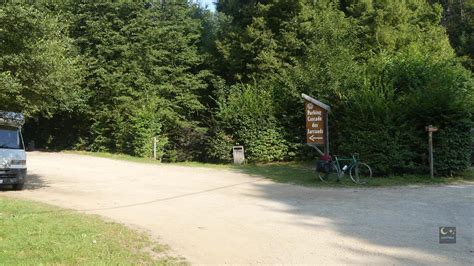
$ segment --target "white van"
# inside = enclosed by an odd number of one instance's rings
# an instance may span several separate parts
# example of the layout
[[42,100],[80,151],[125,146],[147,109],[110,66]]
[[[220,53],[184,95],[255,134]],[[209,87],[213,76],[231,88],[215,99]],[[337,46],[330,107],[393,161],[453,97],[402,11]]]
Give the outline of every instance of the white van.
[[27,171],[26,162],[26,154],[23,140],[21,132],[21,128],[25,121],[24,116],[20,113],[0,111],[0,186],[7,186],[12,185],[14,190],[19,190],[23,189]]

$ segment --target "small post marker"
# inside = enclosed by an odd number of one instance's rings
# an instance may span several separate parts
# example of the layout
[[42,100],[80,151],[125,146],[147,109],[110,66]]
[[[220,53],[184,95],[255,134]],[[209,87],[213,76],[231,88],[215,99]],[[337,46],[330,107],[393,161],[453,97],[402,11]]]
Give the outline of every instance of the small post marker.
[[153,139],[153,157],[155,161],[157,158],[157,139],[155,136]]
[[430,172],[430,177],[433,178],[434,178],[434,168],[433,149],[433,143],[432,138],[433,132],[439,131],[438,130],[438,128],[434,127],[431,125],[430,125],[426,127],[425,128],[428,133],[428,137],[429,153]]

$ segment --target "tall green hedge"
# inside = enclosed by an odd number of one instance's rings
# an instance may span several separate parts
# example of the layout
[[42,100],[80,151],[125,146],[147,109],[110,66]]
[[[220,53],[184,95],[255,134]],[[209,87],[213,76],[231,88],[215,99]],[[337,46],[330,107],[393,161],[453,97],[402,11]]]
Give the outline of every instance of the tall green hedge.
[[[218,117],[220,125],[227,134],[230,135],[234,145],[244,145],[246,152],[246,157],[249,161],[256,162],[266,162],[282,160],[287,157],[288,147],[282,133],[283,131],[274,116],[273,104],[270,92],[271,88],[263,87],[257,84],[248,84],[246,85],[236,85],[231,88],[229,93],[220,100]],[[217,145],[211,148],[213,154],[226,154],[217,152],[221,149],[222,141],[215,141],[210,144]],[[227,156],[222,156],[220,159],[224,160]]]
[[472,99],[473,84],[471,74],[455,62],[436,62],[424,56],[405,56],[401,55],[388,60],[381,72],[380,78],[374,81],[371,86],[363,89],[349,99],[345,104],[345,110],[340,116],[334,115],[333,119],[342,119],[338,124],[340,131],[335,145],[344,153],[359,151],[364,159],[373,166],[377,174],[390,174],[412,172],[426,172],[426,167],[428,163],[427,152],[427,133],[424,126],[432,125],[439,128],[439,132],[434,133],[434,154],[436,173],[442,175],[449,175],[466,168],[469,162],[470,148],[470,137],[469,132],[472,125]]

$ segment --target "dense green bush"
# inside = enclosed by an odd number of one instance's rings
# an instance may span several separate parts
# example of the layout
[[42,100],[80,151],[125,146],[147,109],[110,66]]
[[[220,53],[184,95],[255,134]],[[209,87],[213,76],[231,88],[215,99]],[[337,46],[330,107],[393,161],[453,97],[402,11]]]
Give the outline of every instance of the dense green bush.
[[117,130],[113,133],[116,137],[117,148],[120,148],[119,152],[141,157],[152,157],[153,153],[153,138],[157,137],[157,158],[160,159],[163,155],[163,146],[167,143],[167,139],[161,134],[161,124],[159,118],[156,114],[156,110],[144,109],[136,109],[125,118],[117,127]]
[[466,168],[470,154],[469,145],[470,141],[469,130],[472,124],[472,95],[473,85],[470,73],[461,67],[455,62],[434,62],[430,57],[412,55],[408,56],[400,55],[387,60],[382,69],[380,78],[373,80],[371,87],[361,89],[348,100],[338,126],[340,132],[336,144],[341,152],[347,153],[356,151],[360,152],[363,158],[372,165],[377,174],[389,174],[409,172],[422,172],[426,170],[427,160],[427,134],[424,127],[430,125],[439,127],[439,132],[434,134],[434,144],[436,168],[438,174],[446,175]]
[[233,135],[235,144],[244,146],[246,153],[246,157],[249,161],[258,162],[265,162],[282,160],[287,157],[288,148],[286,144],[280,128],[274,116],[273,104],[271,94],[264,88],[256,84],[248,85],[236,85],[231,88],[229,93],[220,103],[218,116],[220,123],[229,135]]
[[265,128],[255,127],[253,128],[244,128],[240,129],[238,133],[244,147],[246,147],[246,157],[249,161],[254,162],[263,162],[280,161],[286,158],[287,154],[288,148],[284,139],[281,133],[281,129],[269,128]]
[[343,113],[335,114],[329,119],[334,119],[339,130],[332,134],[334,137],[332,145],[336,148],[336,153],[343,154],[359,153],[362,159],[372,166],[375,174],[390,174],[414,167],[412,163],[413,153],[408,146],[411,140],[409,125],[405,122],[401,112],[402,107],[393,94],[393,91],[386,91],[375,88],[365,88],[357,94],[353,94],[347,102]]
[[219,130],[208,138],[206,154],[209,161],[222,162],[230,162],[232,159],[232,149],[235,143],[232,136],[227,134],[221,130]]
[[458,125],[451,125],[451,127],[442,129],[434,135],[434,160],[435,168],[438,174],[448,175],[452,175],[469,167],[471,163],[470,161],[472,152],[471,147],[471,143],[470,128],[466,127],[467,123],[461,123]]

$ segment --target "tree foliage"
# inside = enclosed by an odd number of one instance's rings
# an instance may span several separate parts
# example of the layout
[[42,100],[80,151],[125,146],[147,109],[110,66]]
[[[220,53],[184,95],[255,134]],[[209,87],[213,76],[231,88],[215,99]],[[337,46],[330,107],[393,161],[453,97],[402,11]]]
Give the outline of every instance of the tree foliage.
[[442,23],[446,28],[450,40],[453,47],[457,53],[462,58],[464,65],[472,71],[474,68],[473,54],[474,56],[474,1],[470,0],[429,0],[433,3],[440,3],[443,7],[443,16]]
[[439,128],[434,140],[437,173],[449,175],[466,168],[469,161],[469,131],[473,123],[474,99],[472,69],[472,1],[450,0],[409,0],[399,1],[377,0],[221,0],[217,2],[217,13],[211,13],[186,0],[170,0],[157,2],[71,2],[26,4],[2,4],[0,11],[0,103],[3,109],[22,111],[28,115],[27,138],[35,140],[41,148],[69,148],[126,153],[138,156],[151,156],[153,136],[158,139],[159,156],[166,161],[202,160],[229,162],[233,145],[244,145],[248,161],[257,162],[312,159],[316,154],[305,145],[304,117],[301,93],[306,93],[332,106],[330,125],[331,151],[344,154],[359,152],[379,175],[426,172],[427,163],[426,134],[424,127],[431,124]]
[[53,14],[46,14],[28,5],[6,3],[0,7],[0,105],[3,109],[24,112],[27,116],[40,115],[47,117],[58,111],[71,111],[76,108],[80,108],[84,103],[86,98],[79,86],[82,74],[80,62],[71,40],[67,34],[67,25],[63,24],[58,16]]

